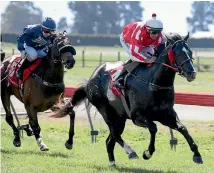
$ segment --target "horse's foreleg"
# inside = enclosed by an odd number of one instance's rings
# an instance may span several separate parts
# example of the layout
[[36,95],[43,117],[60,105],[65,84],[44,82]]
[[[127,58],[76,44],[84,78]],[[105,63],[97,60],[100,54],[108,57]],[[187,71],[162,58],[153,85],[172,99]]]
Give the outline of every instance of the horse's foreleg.
[[26,106],[26,108],[29,118],[29,123],[32,129],[36,139],[37,143],[39,146],[41,151],[47,151],[49,150],[46,144],[44,144],[43,140],[40,134],[41,129],[40,128],[38,121],[37,114],[36,110],[32,107],[35,107],[32,105],[28,105],[30,106]]
[[175,130],[178,130],[184,137],[188,143],[190,147],[190,148],[194,154],[193,156],[193,160],[195,163],[202,164],[203,162],[201,155],[198,150],[198,147],[189,133],[187,129],[180,121],[181,120],[177,120],[176,122],[177,126],[177,129]]
[[203,163],[201,155],[198,150],[198,147],[189,133],[187,129],[180,121],[178,117],[176,112],[173,110],[172,114],[170,114],[167,118],[167,123],[166,121],[162,122],[160,122],[170,127],[171,128],[176,130],[180,132],[184,137],[188,143],[190,147],[190,148],[194,154],[193,157],[193,161],[196,163],[201,164]]
[[151,121],[148,121],[148,127],[150,134],[150,143],[148,149],[149,150],[144,151],[143,156],[144,159],[147,160],[151,158],[153,153],[154,153],[155,149],[155,138],[157,131],[157,127],[155,123]]
[[13,119],[13,117],[11,113],[10,106],[10,94],[9,92],[11,91],[8,91],[6,86],[3,85],[5,84],[2,84],[1,89],[1,97],[2,103],[6,113],[6,118],[5,116],[6,121],[11,127],[13,129],[14,137],[13,143],[15,147],[20,147],[21,145],[21,143],[19,131],[15,125]]

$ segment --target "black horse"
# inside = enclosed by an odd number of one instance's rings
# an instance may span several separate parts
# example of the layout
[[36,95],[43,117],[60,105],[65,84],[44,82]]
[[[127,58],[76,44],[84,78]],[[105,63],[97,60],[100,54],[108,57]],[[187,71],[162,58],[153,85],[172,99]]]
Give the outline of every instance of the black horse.
[[[174,105],[174,85],[175,75],[177,71],[189,81],[193,81],[196,77],[196,72],[193,65],[192,58],[192,52],[186,42],[189,36],[189,34],[183,39],[179,34],[167,34],[167,43],[161,46],[165,48],[163,48],[156,61],[151,67],[147,67],[145,64],[141,64],[130,74],[128,76],[126,80],[126,87],[124,91],[126,100],[130,111],[130,116],[135,125],[141,126],[145,126],[148,128],[151,135],[150,142],[148,149],[144,151],[143,156],[144,159],[150,159],[155,150],[155,136],[157,132],[157,125],[152,121],[158,121],[164,125],[176,130],[180,132],[186,139],[193,153],[193,161],[197,163],[203,163],[202,158],[195,143],[184,125],[180,121],[173,107]],[[110,165],[115,165],[114,150],[115,143],[118,142],[122,148],[123,147],[129,158],[138,158],[136,152],[128,145],[124,141],[121,137],[125,126],[126,119],[130,119],[125,110],[121,100],[119,97],[114,96],[109,88],[111,79],[108,68],[108,63],[106,63],[97,68],[92,75],[87,83],[78,88],[74,94],[70,102],[61,110],[69,113],[71,121],[70,125],[69,138],[65,145],[68,149],[72,149],[74,130],[74,122],[75,114],[72,108],[77,105],[86,98],[94,105],[103,117],[109,128],[110,133],[106,141],[106,145],[109,158]],[[56,117],[64,116],[60,112]]]
[[[10,96],[14,95],[22,102],[23,102],[29,118],[29,122],[41,151],[45,151],[49,149],[44,143],[40,134],[40,127],[38,122],[37,113],[42,112],[50,108],[55,104],[59,97],[64,91],[64,66],[69,69],[73,68],[75,61],[73,56],[76,52],[69,42],[68,38],[65,33],[58,33],[52,37],[52,44],[48,53],[47,57],[43,59],[43,60],[37,69],[25,80],[23,85],[23,89],[21,89],[12,85],[8,85],[9,81],[8,78],[10,74],[14,73],[14,70],[10,71],[8,69],[13,60],[15,56],[9,57],[2,63],[1,70],[1,97],[2,103],[6,113],[6,122],[10,125],[13,130],[14,136],[13,144],[17,147],[21,147],[21,143],[19,129],[15,126],[11,112],[10,107]],[[32,134],[30,129],[26,129],[28,135]]]

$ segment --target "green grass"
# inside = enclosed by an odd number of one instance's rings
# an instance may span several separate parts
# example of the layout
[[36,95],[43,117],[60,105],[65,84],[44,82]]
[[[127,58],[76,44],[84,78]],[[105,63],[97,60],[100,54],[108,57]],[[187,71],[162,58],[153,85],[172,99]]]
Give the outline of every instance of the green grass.
[[68,150],[64,148],[64,143],[67,139],[68,125],[69,124],[66,120],[40,119],[40,124],[42,131],[44,142],[49,146],[50,151],[42,153],[37,145],[34,137],[27,137],[25,134],[22,140],[22,146],[19,148],[15,148],[12,144],[13,137],[11,128],[6,124],[4,120],[1,123],[2,126],[1,137],[2,146],[1,144],[1,173],[35,173],[39,172],[48,173],[57,173],[61,172],[65,173],[70,172],[90,173],[94,172],[101,173],[117,173],[121,172],[128,173],[132,172],[133,173],[165,173],[213,173],[214,167],[213,161],[214,159],[214,122],[198,123],[194,122],[186,123],[190,133],[193,137],[198,146],[204,161],[204,165],[197,165],[192,160],[192,154],[187,143],[179,133],[175,133],[175,135],[179,140],[176,152],[171,150],[169,144],[169,133],[167,128],[158,125],[159,130],[156,139],[156,151],[151,159],[147,161],[143,160],[141,156],[144,150],[147,149],[149,141],[149,134],[148,130],[140,128],[128,123],[123,135],[124,140],[137,152],[139,159],[137,160],[128,160],[128,158],[121,147],[117,143],[115,149],[115,157],[117,165],[117,168],[110,168],[108,165],[108,159],[105,145],[105,141],[108,134],[107,126],[100,122],[96,122],[95,126],[99,131],[96,144],[91,144],[91,140],[89,134],[89,127],[88,122],[78,120],[76,124],[76,134],[75,134],[73,150]]
[[[65,75],[65,84],[68,85],[78,85],[83,82],[81,81],[84,79],[88,80],[94,70],[100,63],[99,58],[100,60],[100,52],[105,52],[108,54],[103,54],[101,63],[108,61],[115,61],[119,58],[117,58],[117,53],[118,51],[123,52],[125,51],[120,47],[98,47],[92,46],[86,47],[82,46],[79,46],[75,47],[77,51],[76,57],[75,55],[76,63],[75,67],[71,70],[67,71]],[[201,92],[205,92],[214,93],[214,72],[202,72],[198,72],[196,80],[190,83],[186,81],[186,79],[181,77],[177,75],[176,78],[175,83],[175,87],[176,91],[182,91]],[[214,71],[214,58],[200,58],[201,68],[203,70],[204,70],[203,65],[206,64],[211,65],[209,70],[213,70]],[[16,45],[14,44],[4,43],[3,41],[2,46],[2,47],[4,51],[11,51],[12,48],[16,49]],[[85,63],[86,67],[82,68],[82,50],[85,50]],[[129,56],[121,56],[121,60],[127,60]],[[111,55],[112,54],[109,55],[110,52],[115,52],[115,54]],[[197,60],[193,61],[196,65],[197,61]]]

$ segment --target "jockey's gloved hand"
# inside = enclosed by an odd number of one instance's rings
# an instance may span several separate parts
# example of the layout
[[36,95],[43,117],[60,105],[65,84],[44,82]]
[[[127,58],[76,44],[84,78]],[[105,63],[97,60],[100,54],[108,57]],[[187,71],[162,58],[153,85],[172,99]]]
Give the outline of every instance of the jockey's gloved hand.
[[26,55],[26,53],[24,49],[22,52],[21,50],[21,56],[23,59]]
[[156,61],[157,57],[156,56],[152,56],[152,57],[145,60],[146,63],[154,63],[152,62]]

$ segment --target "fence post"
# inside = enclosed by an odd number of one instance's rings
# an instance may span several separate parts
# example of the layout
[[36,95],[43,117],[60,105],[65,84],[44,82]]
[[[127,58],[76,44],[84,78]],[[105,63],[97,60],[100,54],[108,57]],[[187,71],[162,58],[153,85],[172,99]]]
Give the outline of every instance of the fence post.
[[100,62],[99,62],[101,66],[102,62],[102,51],[100,54],[100,60],[99,58]]
[[195,55],[197,59],[197,69],[199,73],[200,71],[200,56],[199,58],[198,54],[196,49]]
[[199,73],[200,71],[200,59],[198,55],[197,57],[197,67]]
[[118,52],[118,61],[120,61],[120,52]]
[[83,49],[82,54],[82,67],[85,67],[85,51]]
[[15,53],[14,47],[12,50],[12,55],[16,54]]

